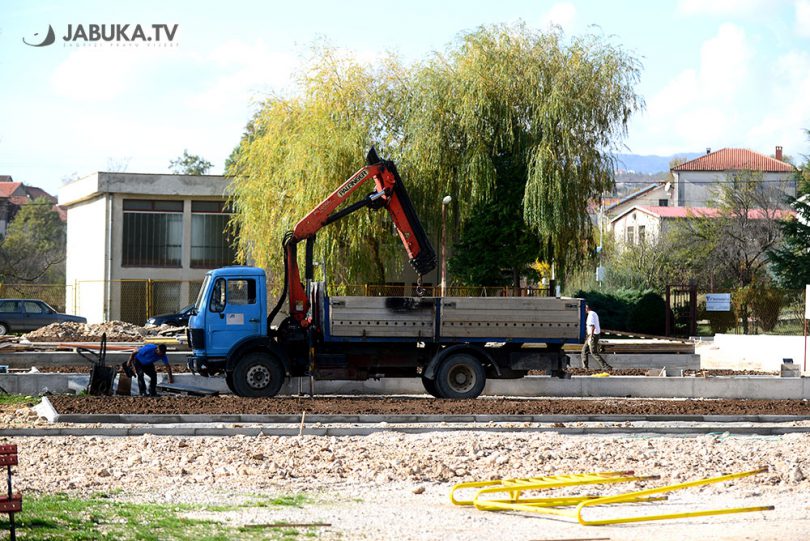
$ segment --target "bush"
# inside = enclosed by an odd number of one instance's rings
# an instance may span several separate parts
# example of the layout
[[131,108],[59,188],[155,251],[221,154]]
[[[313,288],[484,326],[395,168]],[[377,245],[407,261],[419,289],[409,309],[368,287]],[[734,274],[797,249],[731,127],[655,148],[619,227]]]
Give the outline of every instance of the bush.
[[764,332],[769,332],[773,330],[778,322],[779,316],[783,305],[784,295],[780,290],[765,286],[757,288],[756,296],[752,299],[751,308],[752,314],[757,321]]
[[599,315],[601,328],[611,330],[661,335],[665,330],[665,303],[662,297],[653,291],[625,290],[619,290],[612,293],[607,293],[596,291],[578,291],[572,296],[584,299]]
[[658,335],[662,335],[666,332],[665,327],[666,322],[665,318],[666,304],[663,298],[654,292],[648,291],[641,296],[631,307],[627,323],[628,330],[640,333]]
[[737,321],[736,313],[733,309],[729,311],[706,311],[706,305],[705,301],[700,303],[698,313],[698,319],[704,320],[708,320],[710,328],[713,334],[720,334],[725,333],[729,330],[736,327]]

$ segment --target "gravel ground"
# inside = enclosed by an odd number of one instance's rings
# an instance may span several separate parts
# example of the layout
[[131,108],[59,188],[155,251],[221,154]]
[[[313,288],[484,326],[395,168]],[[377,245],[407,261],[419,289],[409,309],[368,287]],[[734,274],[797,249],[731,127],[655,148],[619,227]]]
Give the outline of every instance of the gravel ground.
[[[20,463],[15,472],[16,487],[26,494],[64,492],[79,497],[103,492],[125,501],[215,504],[247,502],[262,498],[306,494],[307,502],[301,507],[246,507],[222,513],[190,513],[237,525],[288,522],[330,524],[310,530],[322,539],[354,540],[581,539],[770,539],[805,540],[810,529],[810,449],[810,434],[765,437],[737,437],[720,434],[696,437],[568,436],[552,433],[492,433],[471,431],[456,433],[403,434],[383,432],[367,436],[233,437],[26,437],[0,440],[20,445]],[[627,485],[632,490],[757,468],[767,464],[770,472],[736,481],[673,494],[668,502],[657,502],[654,513],[736,506],[775,505],[775,511],[600,527],[584,527],[568,520],[524,514],[487,513],[451,505],[447,496],[455,483],[473,480],[598,471],[627,470],[662,476],[660,481]],[[42,423],[27,406],[0,406],[1,426],[34,426]],[[625,507],[629,513],[652,513],[652,508]],[[614,486],[597,491],[611,494],[619,489]]]
[[605,415],[614,414],[649,415],[810,415],[810,402],[806,400],[675,400],[621,399],[523,399],[481,398],[473,400],[448,400],[424,398],[378,397],[349,398],[343,397],[276,397],[267,399],[243,398],[228,395],[209,397],[163,396],[155,398],[72,396],[51,396],[51,401],[59,413],[156,414],[286,414],[299,415],[304,411],[308,414],[440,414],[541,415],[545,414],[566,415]]

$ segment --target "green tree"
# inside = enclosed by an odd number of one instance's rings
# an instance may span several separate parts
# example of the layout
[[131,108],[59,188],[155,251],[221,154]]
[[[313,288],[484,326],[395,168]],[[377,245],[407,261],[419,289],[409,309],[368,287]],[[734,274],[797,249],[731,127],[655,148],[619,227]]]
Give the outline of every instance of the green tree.
[[170,161],[170,169],[174,174],[189,175],[204,175],[213,167],[212,163],[197,155],[190,155],[187,149],[184,149],[182,156]]
[[42,197],[22,206],[9,226],[5,236],[0,243],[0,281],[12,283],[30,282],[35,283],[57,283],[64,282],[64,273],[66,226],[52,208],[53,204],[46,198]]
[[795,217],[788,217],[780,222],[780,227],[783,239],[781,245],[769,252],[768,257],[782,286],[793,289],[799,289],[810,283],[810,196],[804,195],[793,200],[791,206],[797,213]]
[[554,259],[562,272],[567,261],[576,261],[592,250],[591,226],[587,211],[588,203],[613,187],[614,158],[611,152],[625,134],[630,115],[643,105],[634,88],[639,76],[639,64],[634,58],[595,34],[565,39],[561,31],[537,32],[522,25],[482,27],[465,35],[444,54],[437,53],[414,71],[410,102],[404,128],[403,162],[408,166],[411,178],[431,179],[432,190],[457,195],[462,221],[478,203],[491,201],[497,188],[497,160],[508,155],[525,174],[525,184],[520,192],[520,205],[524,224],[542,240],[543,251],[535,255],[549,261]]
[[521,200],[526,180],[525,170],[520,162],[508,155],[496,160],[496,188],[490,201],[475,205],[458,241],[454,244],[453,254],[448,263],[448,273],[466,285],[509,285],[519,288],[521,275],[537,274],[530,269],[543,249],[541,239],[523,222]]
[[[327,48],[317,49],[312,64],[301,73],[299,92],[293,97],[274,96],[267,99],[229,160],[228,174],[233,176],[233,199],[240,236],[240,255],[281,274],[278,248],[284,233],[362,164],[362,157],[373,142],[381,155],[395,160],[426,229],[436,233],[440,222],[440,195],[452,194],[454,215],[448,229],[482,225],[471,217],[493,201],[498,206],[508,198],[495,199],[496,192],[506,186],[516,190],[514,218],[540,239],[540,252],[530,258],[556,259],[558,266],[589,251],[590,225],[587,214],[587,203],[612,186],[613,161],[611,152],[626,132],[627,120],[642,104],[633,90],[640,70],[636,60],[596,35],[565,40],[560,32],[538,33],[523,25],[483,27],[464,35],[445,52],[409,67],[391,56],[375,66],[364,65]],[[341,265],[328,265],[336,282],[384,281],[391,259],[405,265],[404,258],[390,259],[399,246],[383,213],[360,213],[348,220],[334,224],[320,232],[316,257]],[[497,172],[499,160],[510,159],[523,178],[499,182]],[[489,239],[510,235],[511,223],[490,223]],[[505,268],[521,267],[526,260],[520,262],[505,261]]]

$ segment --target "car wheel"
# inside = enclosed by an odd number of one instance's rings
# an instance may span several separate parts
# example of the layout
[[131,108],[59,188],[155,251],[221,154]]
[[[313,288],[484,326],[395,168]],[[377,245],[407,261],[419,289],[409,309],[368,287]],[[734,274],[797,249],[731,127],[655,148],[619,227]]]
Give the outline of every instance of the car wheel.
[[7,324],[3,323],[0,323],[0,336],[2,336],[7,335],[10,331],[10,329]]
[[228,388],[232,393],[236,394],[236,390],[234,386],[233,377],[233,372],[231,371],[226,371],[225,380],[226,384]]
[[478,397],[483,390],[486,380],[485,371],[480,361],[472,355],[467,353],[454,354],[443,360],[436,374],[436,386],[442,397],[453,399],[470,399]]
[[285,373],[282,363],[275,355],[261,352],[254,352],[246,355],[237,363],[233,373],[233,386],[237,395],[245,397],[272,397],[278,393],[284,381]]

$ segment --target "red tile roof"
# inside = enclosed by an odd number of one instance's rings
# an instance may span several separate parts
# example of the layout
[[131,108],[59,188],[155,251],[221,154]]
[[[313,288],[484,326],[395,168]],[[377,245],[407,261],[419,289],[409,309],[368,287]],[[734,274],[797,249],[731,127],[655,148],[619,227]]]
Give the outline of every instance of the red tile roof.
[[[697,207],[643,207],[639,206],[634,208],[662,218],[708,217],[707,218],[717,217],[721,215],[721,210],[717,208]],[[781,219],[797,214],[792,210],[772,209],[767,212],[769,217],[777,219]],[[766,217],[766,211],[762,209],[750,209],[747,216],[751,219],[761,219]]]
[[14,193],[16,191],[22,186],[22,182],[0,182],[0,197],[7,198],[11,197]]
[[792,165],[759,153],[746,149],[725,148],[686,162],[673,168],[672,171],[678,172],[683,171],[715,171],[746,170],[768,172],[792,172],[796,170]]

